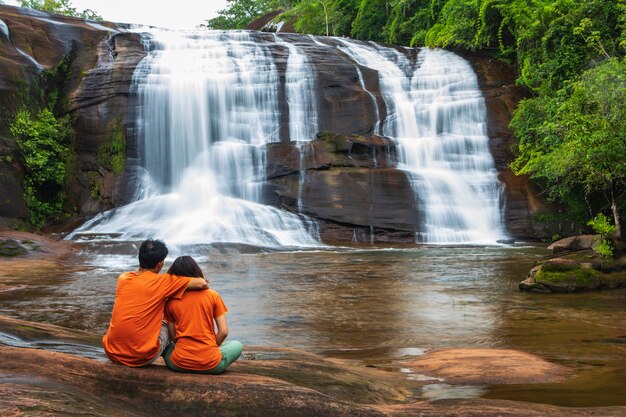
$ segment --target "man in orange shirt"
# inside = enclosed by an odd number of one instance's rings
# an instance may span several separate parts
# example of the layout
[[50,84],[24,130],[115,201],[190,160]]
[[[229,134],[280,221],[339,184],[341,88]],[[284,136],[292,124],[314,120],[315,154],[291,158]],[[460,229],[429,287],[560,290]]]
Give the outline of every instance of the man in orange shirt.
[[160,273],[169,250],[162,241],[149,239],[143,242],[139,251],[139,260],[140,268],[136,271],[122,273],[118,279],[115,302],[109,327],[103,339],[103,344],[106,354],[112,361],[133,367],[147,366],[154,362],[163,352],[170,341],[166,323],[162,321],[166,299],[180,299],[186,290],[198,290],[208,288],[207,282],[202,278],[193,278]]

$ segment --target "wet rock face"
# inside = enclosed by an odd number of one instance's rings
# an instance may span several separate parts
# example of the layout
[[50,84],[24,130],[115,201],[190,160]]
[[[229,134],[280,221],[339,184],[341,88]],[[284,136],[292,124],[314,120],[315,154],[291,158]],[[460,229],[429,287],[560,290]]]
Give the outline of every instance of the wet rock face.
[[550,245],[549,245],[547,249],[552,251],[552,253],[557,254],[563,252],[573,252],[582,250],[593,249],[596,245],[600,243],[601,239],[599,235],[579,235],[558,240]]
[[0,6],[0,27],[5,30],[0,30],[0,218],[6,218],[5,224],[12,225],[15,219],[25,220],[29,215],[23,197],[22,183],[23,172],[18,160],[15,141],[8,130],[18,110],[40,100],[40,93],[46,86],[41,76],[42,71],[52,69],[66,56],[82,57],[80,53],[82,47],[91,40],[87,29],[73,24],[79,19],[42,20],[47,14],[9,6]]
[[268,180],[275,187],[278,200],[274,202],[278,207],[294,212],[300,212],[320,220],[321,237],[327,242],[351,240],[361,242],[383,241],[414,242],[420,224],[418,204],[406,173],[395,168],[397,161],[396,147],[393,141],[380,136],[341,135],[329,132],[320,132],[314,141],[305,143],[277,143],[268,145]]
[[344,135],[331,132],[319,132],[313,141],[296,143],[292,142],[271,143],[267,145],[267,179],[271,180],[282,176],[298,174],[301,170],[305,171],[314,170],[326,170],[334,168],[391,168],[397,166],[397,152],[395,142],[387,138],[378,135],[362,136],[354,134]]
[[[75,207],[77,214],[95,213],[126,201],[124,187],[128,182],[100,162],[98,154],[116,129],[126,133],[128,115],[132,115],[128,105],[131,78],[136,65],[145,55],[138,34],[118,33],[116,25],[108,22],[93,24],[77,18],[53,15],[34,10],[0,5],[0,19],[6,24],[8,35],[0,32],[0,133],[0,186],[0,217],[25,219],[28,215],[21,188],[22,174],[14,139],[10,134],[9,128],[18,109],[40,101],[45,92],[53,91],[58,97],[55,112],[59,114],[71,114],[76,132],[74,150],[76,157],[76,174],[68,186],[69,208]],[[62,73],[57,70],[62,62],[64,66]]]
[[[379,118],[384,119],[386,112],[385,103],[380,94],[378,73],[370,68],[358,65],[346,55],[336,48],[342,44],[333,38],[324,38],[325,44],[318,44],[308,37],[294,34],[282,34],[281,39],[301,48],[306,54],[309,64],[315,68],[315,84],[317,100],[317,112],[318,124],[325,130],[342,134],[371,135]],[[281,84],[284,80],[289,53],[285,46],[278,43],[271,48],[275,63],[281,75]],[[282,140],[288,140],[289,116],[286,97],[281,98],[281,127],[280,136]],[[263,38],[273,41],[273,34],[260,34]],[[362,89],[361,79],[367,90]],[[284,94],[283,87],[280,94]]]
[[444,378],[447,384],[477,385],[507,384],[552,383],[564,380],[573,374],[573,370],[566,367],[548,362],[534,355],[524,352],[508,349],[458,348],[451,348],[429,352],[407,365],[414,372],[431,376],[435,378]]
[[[139,33],[114,33],[97,44],[97,62],[93,68],[86,71],[84,78],[80,85],[71,95],[69,101],[69,111],[76,115],[76,126],[77,138],[75,146],[78,154],[79,170],[74,187],[76,202],[80,213],[94,213],[128,203],[133,194],[137,167],[127,162],[124,170],[120,175],[103,166],[100,160],[103,147],[112,140],[113,135],[118,131],[126,140],[126,149],[127,157],[136,158],[136,148],[133,135],[127,133],[135,130],[135,103],[130,100],[130,88],[134,71],[137,65],[146,55]],[[98,191],[94,199],[94,188]]]
[[[163,366],[156,365],[144,368],[131,368],[112,363],[106,359],[101,348],[99,357],[92,357],[95,335],[51,325],[23,321],[0,316],[0,334],[17,336],[21,347],[0,346],[0,352],[6,359],[0,366],[0,373],[11,376],[0,387],[0,415],[37,415],[38,410],[48,410],[48,415],[75,415],[138,416],[169,415],[191,416],[204,415],[228,416],[386,416],[371,404],[397,404],[417,399],[421,382],[407,380],[401,375],[350,364],[297,350],[260,348],[246,346],[244,356],[234,363],[225,373],[218,376],[176,373]],[[45,346],[50,347],[64,345],[66,351],[74,351],[75,355],[37,349]]]

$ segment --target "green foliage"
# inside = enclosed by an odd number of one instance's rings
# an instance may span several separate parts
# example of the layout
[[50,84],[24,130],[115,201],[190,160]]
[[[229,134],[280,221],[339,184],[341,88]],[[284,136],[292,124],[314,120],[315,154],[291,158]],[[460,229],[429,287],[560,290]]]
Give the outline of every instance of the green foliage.
[[225,9],[218,11],[218,16],[207,21],[207,27],[211,29],[243,29],[249,23],[255,19],[272,10],[270,0],[227,0],[228,4]]
[[349,35],[352,27],[352,23],[357,12],[357,10],[352,0],[318,0],[314,1],[303,1],[297,4],[290,10],[282,15],[280,19],[292,20],[296,20],[295,27],[298,32],[320,35],[342,36]]
[[86,9],[78,13],[77,17],[80,17],[84,19],[98,21],[102,21],[103,19],[101,15],[95,11],[91,9]]
[[437,23],[426,34],[425,41],[428,46],[435,47],[462,47],[466,49],[472,50],[476,49],[475,37],[478,31],[478,26],[479,20],[476,0],[449,0],[442,9]]
[[591,226],[594,231],[604,237],[615,232],[616,231],[616,227],[610,223],[609,219],[604,215],[600,213],[593,219],[588,221],[587,225]]
[[558,270],[550,270],[542,267],[535,275],[535,279],[537,282],[557,284],[572,283],[577,283],[581,285],[588,285],[599,278],[599,273],[591,268],[583,268],[579,267],[560,271]]
[[91,184],[90,191],[90,195],[92,199],[97,200],[101,198],[101,189],[100,185],[98,181],[99,177],[100,177],[98,172],[96,171],[89,171],[87,174],[89,179],[90,179]]
[[356,17],[353,21],[351,35],[355,38],[365,40],[380,41],[384,40],[382,36],[384,26],[385,26],[389,12],[386,0],[361,0]]
[[389,2],[391,6],[389,16],[385,25],[383,34],[385,42],[401,45],[416,44],[414,43],[422,44],[428,28],[432,26],[432,20],[430,10],[431,0],[394,0]]
[[50,13],[85,18],[83,19],[98,20],[102,20],[102,17],[90,8],[80,12],[71,4],[71,0],[19,0],[20,6],[23,7],[39,10]]
[[613,257],[614,253],[614,247],[611,241],[607,240],[608,239],[604,239],[594,247],[594,252],[598,254],[600,256],[605,259],[609,259]]
[[68,120],[57,120],[50,110],[45,108],[33,117],[29,111],[23,109],[18,112],[13,123],[9,128],[16,140],[21,161],[25,169],[24,188],[25,198],[30,214],[30,222],[34,225],[40,227],[49,220],[56,218],[61,214],[64,197],[64,191],[71,155],[69,146],[73,137]]
[[614,252],[614,247],[611,241],[605,238],[610,235],[616,232],[616,226],[612,225],[607,217],[601,213],[587,223],[593,230],[601,236],[601,242],[594,247],[594,251],[603,258],[607,259],[612,257]]
[[[544,182],[551,195],[555,197],[564,197],[577,187],[581,187],[585,194],[604,193],[611,196],[611,203],[615,204],[615,193],[621,190],[626,180],[626,105],[626,62],[612,58],[583,73],[580,78],[570,82],[552,97],[545,96],[527,100],[521,103],[511,125],[519,139],[518,156],[511,166],[516,174],[527,174]],[[614,222],[619,225],[619,217]]]
[[123,129],[123,125],[120,118],[118,119],[113,128],[110,136],[107,141],[103,143],[99,146],[97,156],[98,164],[110,170],[119,175],[124,169],[126,158],[126,138]]

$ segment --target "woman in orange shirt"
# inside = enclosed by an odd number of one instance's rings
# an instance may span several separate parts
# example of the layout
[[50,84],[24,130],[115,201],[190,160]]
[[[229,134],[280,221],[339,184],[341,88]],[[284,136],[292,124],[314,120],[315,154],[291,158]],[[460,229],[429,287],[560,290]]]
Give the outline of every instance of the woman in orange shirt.
[[[227,309],[220,295],[212,289],[184,293],[182,299],[170,299],[167,303],[165,309],[165,318],[169,325],[171,337],[176,341],[170,344],[163,354],[166,364],[170,369],[181,372],[217,374],[221,373],[241,355],[243,347],[241,343],[237,341],[223,342],[228,334],[228,327],[225,315]],[[204,277],[203,272],[192,257],[188,256],[177,257],[167,273],[192,277]]]

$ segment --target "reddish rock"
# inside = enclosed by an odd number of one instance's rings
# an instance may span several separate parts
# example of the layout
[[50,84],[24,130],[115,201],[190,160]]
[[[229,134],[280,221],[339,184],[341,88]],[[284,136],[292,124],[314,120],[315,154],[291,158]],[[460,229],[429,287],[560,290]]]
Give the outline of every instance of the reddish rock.
[[73,242],[56,240],[50,237],[31,233],[0,228],[0,243],[9,243],[11,248],[16,248],[14,256],[9,253],[4,255],[0,254],[0,263],[3,265],[4,273],[10,273],[11,269],[9,262],[12,258],[17,257],[21,258],[17,262],[26,262],[30,261],[34,262],[43,261],[59,261],[66,260],[73,250]]
[[623,417],[626,413],[626,407],[601,407],[587,408],[559,407],[550,405],[501,400],[461,399],[445,399],[431,402],[422,402],[413,404],[379,407],[377,408],[391,416],[398,417],[404,416],[411,417],[505,417]]
[[73,242],[60,241],[44,236],[29,233],[10,230],[4,230],[0,229],[0,292],[7,293],[27,288],[30,283],[24,282],[19,277],[28,276],[33,273],[44,273],[58,267],[58,263],[66,261],[73,252]]
[[[376,410],[334,399],[319,392],[277,379],[237,372],[234,364],[231,371],[219,376],[180,374],[175,373],[162,366],[153,366],[146,368],[130,368],[106,362],[100,362],[65,354],[38,350],[0,347],[4,362],[0,367],[3,375],[11,375],[13,389],[6,391],[0,406],[0,414],[28,415],[41,409],[48,410],[49,415],[59,415],[75,408],[86,409],[84,402],[91,404],[108,413],[108,409],[136,411],[141,415],[169,414],[174,413],[179,416],[216,415],[260,416],[382,416]],[[70,395],[87,398],[75,406],[66,402]],[[45,389],[44,395],[29,392],[32,386]],[[16,388],[22,388],[21,392],[27,395],[27,401],[16,396]],[[55,391],[65,393],[59,399],[48,394]]]
[[407,364],[410,369],[416,373],[443,379],[446,383],[453,384],[487,385],[506,384],[550,383],[561,381],[572,375],[573,371],[566,367],[548,362],[532,354],[508,349],[455,348],[432,351]]
[[[420,402],[420,387],[429,381],[412,381],[403,375],[351,364],[292,349],[258,348],[246,346],[243,357],[232,365],[226,373],[216,376],[175,373],[160,365],[143,368],[130,368],[108,362],[102,352],[94,359],[37,349],[0,346],[0,372],[3,376],[0,386],[0,416],[116,416],[144,417],[160,415],[195,416],[199,415],[232,416],[375,416],[385,417],[433,416],[550,416],[554,417],[603,416],[609,417],[625,415],[626,407],[568,408],[522,402],[478,399],[455,399]],[[416,361],[415,369],[439,369],[441,375],[454,374],[447,382],[472,383],[510,383],[528,380],[529,375],[542,369],[544,373],[532,381],[558,380],[570,371],[518,351],[482,349],[449,350],[444,358],[445,351],[433,352]],[[54,326],[0,317],[0,332],[14,337],[5,340],[18,340],[23,344],[43,341],[41,347],[53,348],[62,344],[84,344],[92,346],[95,335]],[[456,372],[447,366],[450,361]],[[488,374],[487,379],[476,374]]]

